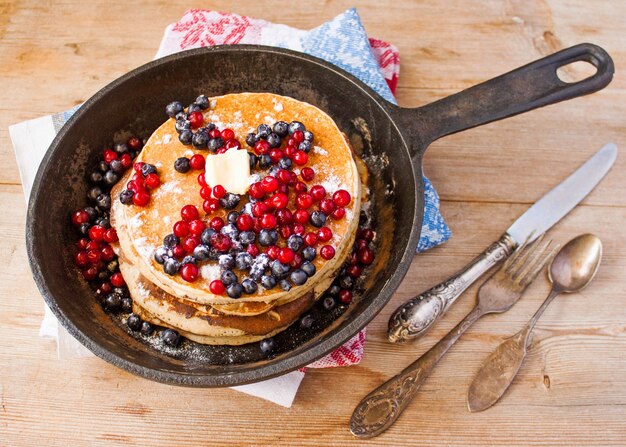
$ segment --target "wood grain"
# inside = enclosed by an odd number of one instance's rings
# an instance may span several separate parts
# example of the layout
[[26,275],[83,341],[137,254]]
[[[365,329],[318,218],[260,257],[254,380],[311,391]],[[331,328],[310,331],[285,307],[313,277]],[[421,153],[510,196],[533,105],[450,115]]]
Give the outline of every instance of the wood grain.
[[[0,274],[0,446],[178,445],[364,445],[346,431],[350,413],[361,397],[424,352],[459,321],[473,304],[476,288],[472,288],[425,338],[410,346],[392,346],[385,341],[387,319],[397,304],[443,279],[495,240],[518,214],[609,140],[625,148],[626,80],[618,75],[626,57],[623,34],[626,5],[614,1],[552,0],[523,0],[468,2],[395,1],[382,8],[379,1],[358,2],[359,11],[370,35],[391,41],[400,48],[402,66],[397,100],[405,107],[419,106],[512,69],[565,46],[587,41],[602,45],[615,59],[618,76],[605,91],[442,139],[431,146],[425,159],[425,173],[435,182],[442,199],[441,209],[455,235],[448,243],[415,258],[411,270],[390,303],[368,328],[366,355],[359,367],[309,371],[291,410],[229,390],[195,390],[158,384],[134,377],[96,358],[67,361],[57,361],[54,344],[37,336],[44,305],[31,277],[24,246],[25,204],[7,130],[9,124],[66,109],[81,102],[115,78],[152,58],[164,27],[180,17],[189,4],[175,1],[41,2],[7,0],[0,5],[0,192],[0,256],[4,261]],[[621,155],[612,171],[597,189],[549,234],[561,244],[582,232],[596,232],[604,242],[605,258],[596,280],[580,294],[560,297],[540,320],[529,356],[503,401],[485,413],[469,414],[465,402],[466,389],[484,357],[505,337],[516,332],[538,307],[548,290],[547,280],[537,281],[511,312],[482,319],[442,361],[415,401],[392,429],[367,445],[626,445],[626,277],[626,159]],[[292,3],[242,1],[202,2],[203,7],[240,13],[303,28],[313,27],[353,5],[347,1]]]

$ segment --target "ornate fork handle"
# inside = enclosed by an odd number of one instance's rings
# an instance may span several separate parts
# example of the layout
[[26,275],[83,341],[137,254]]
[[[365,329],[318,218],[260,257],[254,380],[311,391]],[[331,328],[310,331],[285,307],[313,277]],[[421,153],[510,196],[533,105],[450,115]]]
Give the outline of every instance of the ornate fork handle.
[[367,438],[376,436],[391,426],[414,397],[425,380],[438,362],[447,351],[474,322],[484,315],[483,310],[477,305],[464,319],[433,347],[418,359],[398,374],[373,391],[362,400],[354,410],[350,423],[350,430],[356,437]]
[[506,232],[500,239],[491,245],[468,265],[448,279],[418,296],[412,298],[398,308],[389,319],[388,334],[389,341],[396,343],[401,343],[418,338],[426,332],[446,311],[471,284],[491,268],[509,256],[517,245]]

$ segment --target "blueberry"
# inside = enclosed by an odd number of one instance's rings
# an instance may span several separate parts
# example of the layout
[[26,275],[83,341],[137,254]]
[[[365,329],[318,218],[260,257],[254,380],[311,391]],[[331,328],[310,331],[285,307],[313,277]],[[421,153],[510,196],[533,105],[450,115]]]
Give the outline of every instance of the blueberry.
[[157,263],[162,264],[164,264],[165,260],[169,257],[167,254],[167,250],[165,247],[161,246],[156,249],[154,253],[154,259]]
[[172,102],[167,105],[165,110],[167,115],[172,118],[182,111],[183,111],[183,107],[181,103],[177,101],[173,101],[175,102]]
[[281,138],[277,134],[272,132],[268,135],[267,140],[271,148],[275,148],[280,147],[281,143]]
[[253,264],[258,266],[264,270],[268,268],[270,263],[270,259],[268,255],[264,253],[261,253],[256,257]]
[[333,309],[336,305],[336,303],[335,299],[331,296],[327,296],[323,299],[322,304],[325,310],[329,311]]
[[204,95],[201,95],[197,97],[194,102],[203,110],[207,109],[209,106],[209,102],[208,98]]
[[185,157],[179,157],[174,163],[174,168],[177,172],[182,173],[187,173],[190,169],[190,162],[189,158]]
[[107,264],[107,269],[110,273],[114,273],[118,270],[119,266],[119,263],[117,259],[114,259]]
[[[119,175],[112,170],[110,170],[105,173],[104,178],[105,185],[112,186],[117,183],[119,179]],[[118,160],[113,160],[116,161]]]
[[325,226],[324,225],[326,221],[326,214],[321,211],[316,211],[311,212],[310,219],[309,219],[311,224],[316,227],[321,228],[319,227]]
[[279,137],[283,137],[287,135],[288,134],[289,126],[286,122],[282,121],[276,121],[278,122],[274,123],[273,128],[274,133],[278,135]]
[[338,296],[341,289],[337,284],[334,284],[325,292],[329,295],[333,297],[337,297]]
[[197,262],[195,257],[192,255],[186,255],[181,262],[181,265],[190,264],[196,265]]
[[120,310],[121,306],[121,302],[122,298],[120,294],[116,293],[111,293],[105,298],[104,305],[105,310],[111,312],[116,312]]
[[110,228],[110,222],[108,218],[104,217],[100,217],[95,220],[94,224],[97,225],[104,227],[106,229]]
[[287,292],[290,291],[292,286],[291,285],[287,280],[284,279],[280,281],[279,284],[282,289]]
[[300,267],[301,270],[305,272],[308,277],[309,277],[313,276],[316,272],[316,267],[310,262],[308,261],[304,261]]
[[216,125],[213,123],[207,123],[202,129],[208,134],[210,131],[216,129]]
[[314,138],[314,134],[311,132],[307,130],[305,130],[304,133],[304,140],[307,141],[312,142]]
[[100,161],[98,165],[98,169],[103,173],[105,173],[109,168],[109,166],[106,161],[102,160],[103,161]]
[[207,245],[201,244],[197,246],[196,246],[193,252],[193,254],[196,260],[200,261],[204,261],[209,259],[209,248]]
[[173,234],[169,234],[163,238],[163,244],[167,249],[171,249],[173,248],[180,243],[180,239],[175,235]]
[[219,137],[215,138],[211,138],[208,142],[207,146],[210,151],[214,152],[214,153],[224,145],[224,141],[222,137]]
[[300,319],[300,326],[305,329],[310,329],[314,323],[314,319],[311,314],[307,314]]
[[242,207],[241,211],[242,215],[243,213],[247,214],[252,215],[253,204],[249,202]]
[[278,239],[278,235],[276,231],[272,230],[262,229],[259,234],[259,239],[258,237],[259,243],[263,246],[268,246],[275,245]]
[[236,211],[232,211],[228,213],[227,217],[227,221],[232,224],[235,224],[239,215],[240,214]]
[[180,338],[181,338],[178,332],[174,330],[170,329],[165,329],[161,334],[161,338],[165,344],[169,346],[176,347],[180,342]]
[[271,132],[271,128],[266,124],[260,124],[257,128],[257,134],[258,138],[267,138]]
[[304,153],[309,153],[311,148],[311,142],[306,140],[299,143],[298,148],[300,150],[306,152]]
[[257,264],[252,264],[249,273],[250,278],[254,280],[255,281],[260,281],[264,273],[265,269],[260,266]]
[[237,283],[238,279],[236,274],[230,270],[225,270],[221,272],[220,278],[224,285],[227,286]]
[[213,247],[210,247],[209,250],[209,259],[215,261],[216,261],[220,258],[219,257],[221,254],[218,250]]
[[122,298],[121,303],[121,308],[123,312],[132,312],[132,303],[133,305],[132,299],[128,296],[126,296]]
[[278,278],[282,278],[286,276],[290,269],[290,265],[284,264],[277,260],[274,260],[271,265],[271,270],[274,275]]
[[282,157],[278,162],[278,167],[281,169],[290,170],[292,167],[293,163],[291,159],[287,157]]
[[150,335],[153,333],[154,329],[154,327],[149,322],[143,321],[141,325],[140,332],[144,335]]
[[232,270],[235,266],[235,260],[233,256],[229,254],[224,254],[219,256],[219,267],[225,270]]
[[83,235],[88,235],[88,232],[91,226],[89,223],[84,223],[79,226],[79,232]]
[[354,278],[346,274],[347,275],[342,275],[339,279],[338,284],[341,288],[350,290],[350,289],[354,288],[355,282]]
[[101,182],[103,181],[103,176],[101,172],[99,172],[95,171],[97,172],[92,172],[89,176],[89,180],[92,184],[96,185]]
[[229,210],[233,209],[239,204],[241,197],[240,195],[228,192],[227,192],[225,196],[218,200],[220,204],[224,209]]
[[236,240],[239,234],[239,231],[236,225],[232,223],[229,223],[222,228],[220,232],[225,235],[227,236],[232,240]]
[[244,252],[238,253],[235,260],[237,269],[242,270],[246,270],[250,268],[252,264],[253,260],[252,256],[248,253]]
[[157,174],[157,167],[153,165],[148,163],[144,163],[141,168],[141,173],[144,178],[153,173]]
[[112,160],[109,166],[112,171],[117,174],[122,174],[125,170],[125,169],[121,161],[116,159],[117,160]]
[[227,293],[230,298],[239,298],[242,296],[243,292],[243,288],[241,284],[237,283],[234,283],[227,287]]
[[260,341],[260,348],[261,352],[265,354],[269,354],[272,353],[275,349],[275,343],[273,338],[268,338]]
[[272,163],[272,161],[269,155],[267,154],[261,154],[259,157],[258,164],[260,168],[265,168],[269,167]]
[[208,139],[209,141],[208,135],[207,135],[203,132],[197,132],[193,135],[192,140],[192,145],[197,149],[203,149],[207,147]]
[[255,293],[258,289],[258,286],[254,280],[247,278],[242,281],[241,285],[243,289],[246,294],[251,294]]
[[133,203],[132,199],[134,194],[133,191],[129,190],[124,190],[120,193],[119,198],[120,202],[125,205],[129,205]]
[[256,238],[256,234],[252,231],[244,231],[239,234],[239,238],[238,238],[241,243],[245,245],[248,245],[254,242]]
[[111,198],[109,194],[101,193],[96,199],[96,205],[102,210],[107,210],[110,208],[111,204]]
[[175,125],[175,129],[179,134],[183,132],[184,131],[191,131],[191,126],[190,122],[186,119],[186,117],[181,118],[183,119],[177,119]]
[[115,152],[121,155],[129,152],[129,148],[128,148],[127,144],[123,143],[116,143],[114,147]]
[[203,109],[197,104],[195,103],[191,103],[187,108],[187,113],[189,114],[193,112],[200,111]]
[[186,145],[190,145],[192,141],[193,135],[193,133],[189,130],[184,130],[180,132],[179,136],[179,140],[182,144]]
[[278,166],[273,166],[269,169],[268,174],[269,175],[276,177],[277,174],[280,169]]
[[253,169],[256,165],[258,161],[258,157],[254,153],[250,152],[248,152],[249,157],[249,161],[250,169]]
[[165,260],[164,267],[164,272],[169,275],[176,275],[181,267],[181,264],[176,260],[173,258],[169,258]]
[[187,118],[187,114],[183,109],[182,111],[176,114],[174,118],[178,121],[182,120],[186,120]]
[[264,288],[267,289],[271,289],[275,287],[277,282],[276,281],[275,277],[271,275],[263,275],[261,279],[261,283]]
[[88,191],[87,195],[88,199],[93,200],[91,201],[96,201],[98,197],[103,193],[102,189],[98,186],[94,186]]
[[294,234],[288,237],[286,246],[291,249],[295,252],[299,251],[302,246],[304,242],[303,238],[299,235]]
[[257,136],[255,133],[248,133],[246,137],[246,144],[250,147],[254,147],[259,138]]
[[205,228],[202,233],[201,236],[201,242],[206,245],[209,246],[211,245],[211,240],[212,236],[216,233],[214,229],[209,228]]
[[288,131],[291,136],[295,131],[300,131],[304,132],[306,129],[303,123],[302,123],[298,121],[293,121],[289,124],[288,129]]
[[91,207],[85,207],[84,210],[88,214],[91,221],[92,221],[98,217],[98,212],[95,208]]
[[314,260],[316,256],[316,252],[315,248],[311,247],[307,247],[302,250],[302,256],[306,261],[310,261]]
[[141,327],[141,320],[139,316],[139,315],[133,313],[128,316],[127,320],[127,324],[129,328],[133,331],[139,331]]
[[295,269],[290,275],[290,280],[296,285],[302,285],[307,282],[308,276],[303,270],[299,269]]

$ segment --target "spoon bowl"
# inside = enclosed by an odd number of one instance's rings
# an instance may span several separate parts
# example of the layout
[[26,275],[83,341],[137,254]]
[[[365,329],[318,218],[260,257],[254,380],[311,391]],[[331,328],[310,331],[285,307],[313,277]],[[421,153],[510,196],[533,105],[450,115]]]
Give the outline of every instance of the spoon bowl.
[[560,292],[569,293],[580,291],[588,285],[594,277],[599,267],[602,256],[602,244],[600,239],[596,236],[592,234],[583,234],[571,240],[558,252],[550,266],[549,273],[549,278],[553,285],[553,290]]

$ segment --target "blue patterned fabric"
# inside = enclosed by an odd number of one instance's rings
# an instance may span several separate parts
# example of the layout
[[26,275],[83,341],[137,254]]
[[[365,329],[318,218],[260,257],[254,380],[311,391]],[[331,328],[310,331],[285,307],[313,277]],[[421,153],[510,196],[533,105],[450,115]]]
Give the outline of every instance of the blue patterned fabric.
[[[298,43],[291,38],[277,39],[273,44],[277,46],[301,51],[328,61],[357,77],[387,100],[396,104],[396,100],[382,74],[370,47],[369,40],[356,9],[352,8],[318,27],[301,34]],[[425,208],[421,235],[418,245],[417,251],[423,251],[445,242],[452,234],[439,211],[439,198],[436,191],[428,179],[424,176],[425,200]],[[53,118],[63,123],[69,119],[79,106],[57,115]]]

